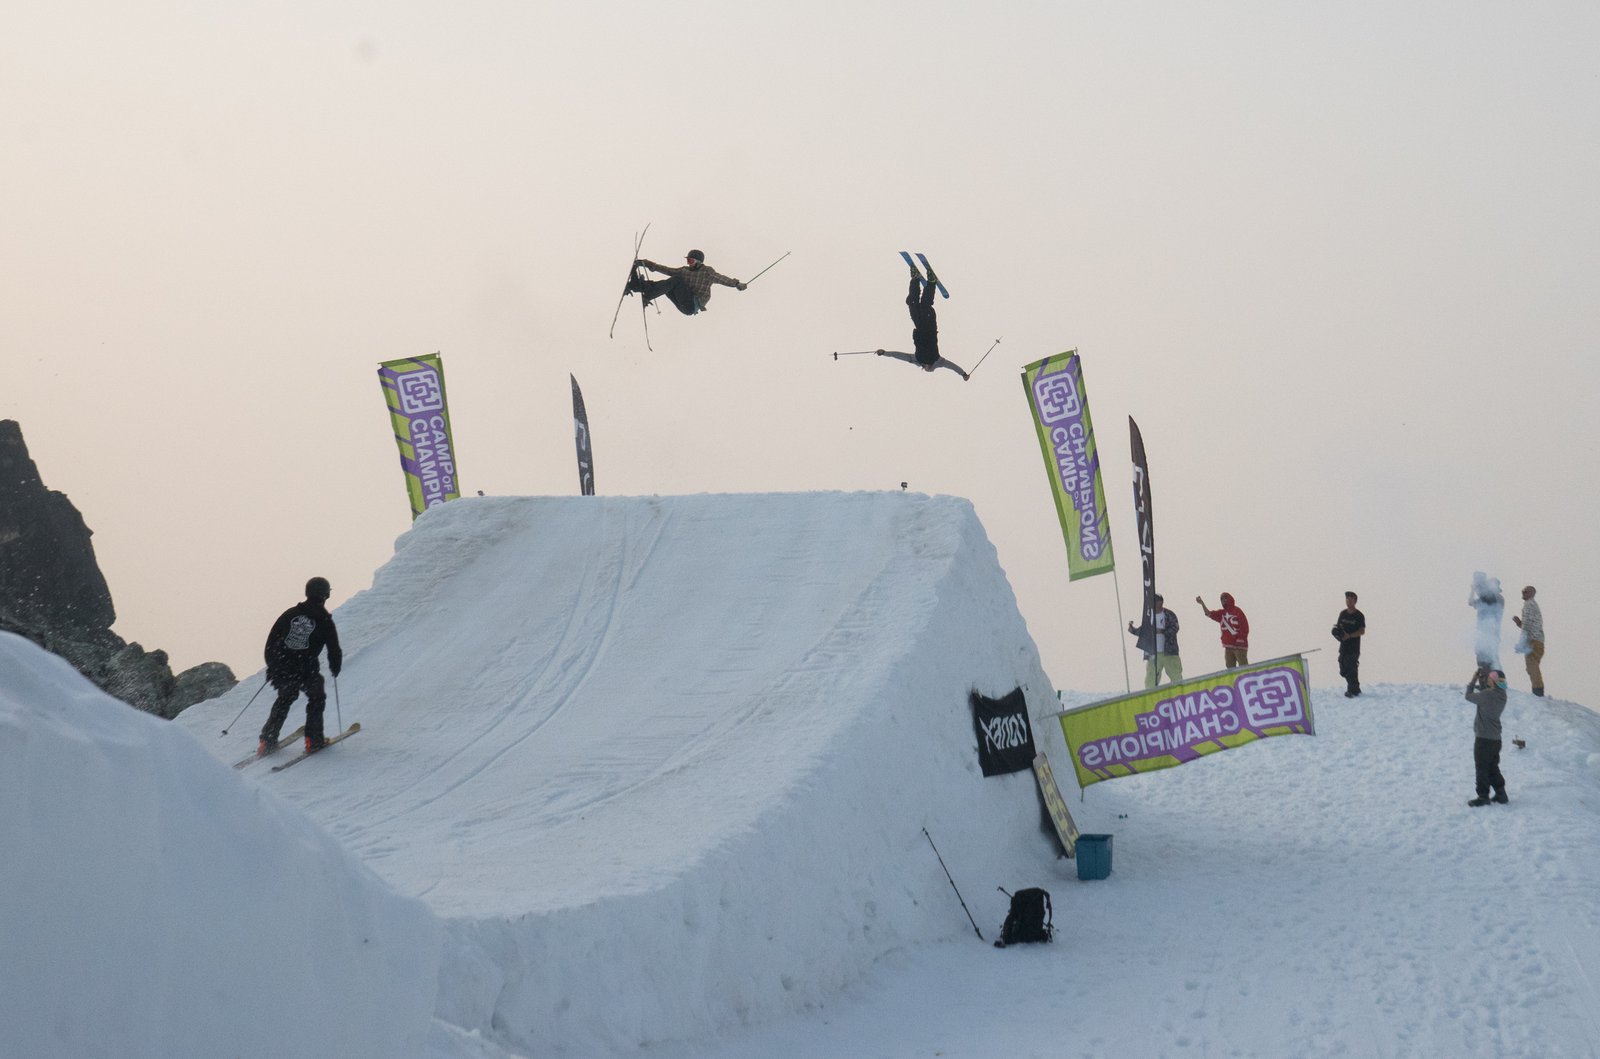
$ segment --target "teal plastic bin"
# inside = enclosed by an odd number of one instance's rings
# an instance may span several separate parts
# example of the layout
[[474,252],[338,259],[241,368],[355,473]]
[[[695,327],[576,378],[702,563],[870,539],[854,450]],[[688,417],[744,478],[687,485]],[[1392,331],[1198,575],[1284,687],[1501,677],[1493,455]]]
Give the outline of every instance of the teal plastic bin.
[[1076,842],[1075,850],[1078,878],[1082,880],[1098,880],[1107,878],[1112,870],[1112,834],[1080,834]]

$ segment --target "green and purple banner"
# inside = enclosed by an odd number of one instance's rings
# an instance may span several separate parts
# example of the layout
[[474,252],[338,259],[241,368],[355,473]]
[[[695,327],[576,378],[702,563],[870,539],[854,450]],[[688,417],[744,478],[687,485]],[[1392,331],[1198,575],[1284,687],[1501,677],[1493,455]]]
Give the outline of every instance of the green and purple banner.
[[460,497],[445,389],[442,359],[438,354],[382,362],[378,372],[391,418],[414,518],[427,508]]
[[1114,562],[1099,456],[1090,416],[1080,358],[1073,350],[1028,365],[1021,374],[1047,470],[1050,487],[1067,546],[1070,581],[1112,571]]
[[1219,672],[1057,713],[1080,787],[1113,778],[1165,769],[1264,738],[1290,734],[1315,735],[1305,660],[1299,654]]

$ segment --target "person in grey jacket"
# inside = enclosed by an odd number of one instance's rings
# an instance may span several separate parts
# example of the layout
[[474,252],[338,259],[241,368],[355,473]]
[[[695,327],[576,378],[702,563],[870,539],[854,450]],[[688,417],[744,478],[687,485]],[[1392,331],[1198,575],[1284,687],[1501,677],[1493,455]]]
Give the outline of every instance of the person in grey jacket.
[[1483,665],[1475,673],[1466,688],[1465,698],[1476,705],[1474,754],[1476,797],[1466,804],[1473,807],[1487,806],[1492,801],[1499,804],[1508,804],[1505,780],[1499,768],[1502,740],[1501,716],[1507,702],[1507,681],[1504,671]]

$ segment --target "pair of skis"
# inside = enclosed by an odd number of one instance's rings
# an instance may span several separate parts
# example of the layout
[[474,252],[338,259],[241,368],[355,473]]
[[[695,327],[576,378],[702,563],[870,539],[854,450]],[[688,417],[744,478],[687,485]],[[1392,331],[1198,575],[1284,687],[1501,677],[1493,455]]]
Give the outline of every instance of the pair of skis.
[[[274,774],[301,762],[311,755],[337,743],[360,731],[362,726],[356,721],[344,731],[326,741],[322,749],[311,751],[303,751],[278,765],[274,765],[271,770]],[[279,741],[279,749],[292,744],[303,735],[304,730],[303,726]],[[269,755],[252,754],[233,765],[234,769],[241,769],[261,758]]]
[[[918,274],[924,283],[932,282],[945,300],[950,297],[949,292],[933,271],[925,254],[918,252],[914,261],[910,252],[900,250],[900,255],[910,268],[912,272]],[[921,263],[924,272],[918,272],[917,261]]]
[[[642,242],[650,226],[648,221],[643,230],[636,235],[633,258],[630,267],[628,281],[619,300],[608,336],[614,339],[614,332],[623,302],[632,291],[631,287],[635,278],[643,282],[647,277],[644,271],[637,264],[642,248]],[[641,296],[641,307],[644,323],[644,331],[647,349],[654,351],[649,338],[647,307],[649,303]]]

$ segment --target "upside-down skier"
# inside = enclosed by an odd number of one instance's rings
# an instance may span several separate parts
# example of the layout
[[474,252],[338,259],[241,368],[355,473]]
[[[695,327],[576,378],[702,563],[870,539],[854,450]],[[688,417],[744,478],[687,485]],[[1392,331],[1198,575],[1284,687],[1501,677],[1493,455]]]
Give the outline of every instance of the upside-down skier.
[[912,265],[906,303],[913,325],[912,339],[914,352],[910,354],[882,349],[875,350],[876,355],[885,356],[915,364],[930,373],[941,367],[955,371],[965,382],[969,377],[969,373],[956,364],[942,357],[938,350],[937,318],[933,303],[938,282],[930,266],[926,280]]

